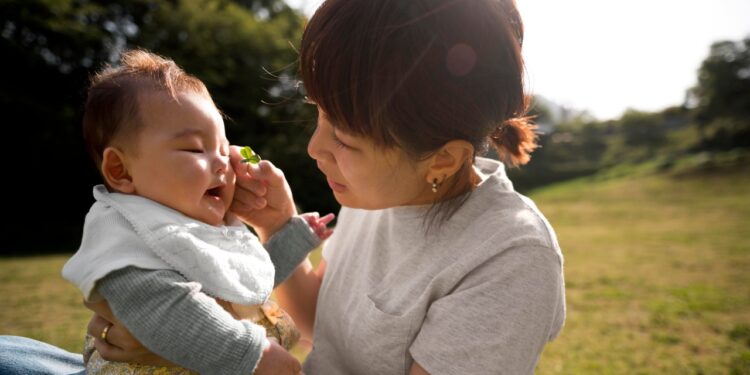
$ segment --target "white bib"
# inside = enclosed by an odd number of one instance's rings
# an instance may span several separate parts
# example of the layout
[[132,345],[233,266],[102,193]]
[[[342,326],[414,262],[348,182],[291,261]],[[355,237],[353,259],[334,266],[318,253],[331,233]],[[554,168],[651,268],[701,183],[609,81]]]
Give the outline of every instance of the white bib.
[[207,294],[232,302],[247,305],[253,305],[265,302],[272,291],[274,280],[274,267],[267,252],[255,235],[244,226],[212,226],[188,217],[179,212],[151,200],[139,196],[108,192],[104,185],[96,185],[94,189],[95,202],[86,217],[81,245],[77,252],[65,265],[62,272],[63,277],[78,286],[88,300],[92,298],[96,282],[111,272],[130,266],[148,269],[167,269],[177,271],[190,281],[199,282]]

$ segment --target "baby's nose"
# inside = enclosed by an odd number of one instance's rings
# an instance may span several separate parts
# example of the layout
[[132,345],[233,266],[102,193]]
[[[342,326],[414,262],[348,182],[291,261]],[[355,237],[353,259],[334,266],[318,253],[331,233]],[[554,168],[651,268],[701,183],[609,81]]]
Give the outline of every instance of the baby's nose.
[[229,156],[221,155],[217,155],[214,159],[212,164],[212,168],[214,172],[218,174],[225,173],[229,167]]

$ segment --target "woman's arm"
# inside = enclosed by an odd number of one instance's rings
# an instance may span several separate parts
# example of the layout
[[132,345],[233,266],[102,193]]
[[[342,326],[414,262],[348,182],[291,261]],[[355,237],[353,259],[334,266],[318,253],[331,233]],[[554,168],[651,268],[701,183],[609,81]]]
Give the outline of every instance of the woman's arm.
[[412,365],[409,372],[409,375],[431,375],[415,361]]
[[326,267],[326,260],[321,260],[316,270],[314,269],[309,259],[306,259],[297,267],[290,277],[275,289],[275,295],[280,305],[291,315],[302,335],[302,337],[312,341],[313,328],[318,295],[322,282]]

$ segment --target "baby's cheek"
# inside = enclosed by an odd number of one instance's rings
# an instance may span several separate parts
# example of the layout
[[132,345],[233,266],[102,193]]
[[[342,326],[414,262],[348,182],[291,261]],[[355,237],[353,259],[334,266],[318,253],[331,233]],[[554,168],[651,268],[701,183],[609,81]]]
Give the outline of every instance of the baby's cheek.
[[236,175],[233,169],[230,167],[227,171],[226,176],[226,180],[228,184],[230,184],[234,185],[236,181]]

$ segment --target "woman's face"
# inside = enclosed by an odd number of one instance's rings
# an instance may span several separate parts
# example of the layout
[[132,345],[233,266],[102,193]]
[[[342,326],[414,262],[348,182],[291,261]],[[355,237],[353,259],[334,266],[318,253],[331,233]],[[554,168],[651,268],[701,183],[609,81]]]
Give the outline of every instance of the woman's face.
[[427,162],[412,161],[400,148],[385,149],[378,147],[369,139],[344,133],[331,122],[323,111],[319,107],[317,127],[308,144],[308,154],[317,161],[317,166],[323,173],[338,202],[344,206],[365,209],[380,209],[398,206],[429,204],[435,200],[430,185],[427,181]]

